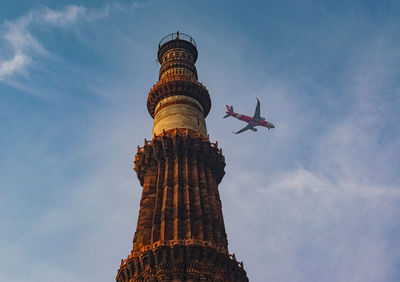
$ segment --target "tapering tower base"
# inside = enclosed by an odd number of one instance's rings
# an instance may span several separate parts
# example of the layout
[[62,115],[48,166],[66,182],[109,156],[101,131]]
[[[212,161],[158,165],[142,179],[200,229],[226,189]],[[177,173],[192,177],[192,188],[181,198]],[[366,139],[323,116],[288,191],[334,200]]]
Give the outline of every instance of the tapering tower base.
[[132,253],[126,260],[122,261],[117,277],[117,282],[150,281],[170,281],[179,282],[188,281],[192,282],[203,281],[216,281],[220,282],[227,281],[238,281],[236,282],[249,281],[243,268],[243,263],[238,263],[234,256],[222,253],[213,247],[202,245],[202,242],[194,240],[186,240],[186,241],[175,243],[164,243],[156,247],[150,246],[146,246],[147,250],[134,254]]
[[138,147],[138,151],[135,157],[135,169],[143,189],[137,228],[134,238],[133,249],[127,259],[122,261],[117,277],[117,282],[146,281],[248,281],[242,262],[238,262],[234,255],[228,255],[227,241],[218,189],[218,185],[224,175],[225,160],[221,150],[216,143],[210,143],[208,137],[189,129],[172,129],[157,135],[150,141],[145,141],[144,147]]

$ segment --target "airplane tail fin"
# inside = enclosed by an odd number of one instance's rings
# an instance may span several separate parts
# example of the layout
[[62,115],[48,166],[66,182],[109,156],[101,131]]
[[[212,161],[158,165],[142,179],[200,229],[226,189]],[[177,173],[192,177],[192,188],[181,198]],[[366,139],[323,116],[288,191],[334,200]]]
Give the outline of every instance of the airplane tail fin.
[[226,118],[230,116],[234,113],[233,108],[233,106],[230,106],[226,105],[226,107],[228,111],[227,111],[225,116],[223,117]]

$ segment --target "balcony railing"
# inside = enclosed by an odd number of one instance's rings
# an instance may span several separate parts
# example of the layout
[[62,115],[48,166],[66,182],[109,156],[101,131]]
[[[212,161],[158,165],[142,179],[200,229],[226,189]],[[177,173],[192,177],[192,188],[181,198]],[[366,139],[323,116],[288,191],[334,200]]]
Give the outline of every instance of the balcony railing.
[[176,81],[187,81],[196,84],[202,88],[203,89],[207,90],[205,86],[201,83],[196,80],[193,80],[193,78],[191,76],[183,74],[178,75],[174,74],[169,74],[165,76],[155,84],[152,85],[154,86],[150,89],[150,93],[151,92],[158,87],[163,84],[167,82]]
[[191,36],[184,33],[180,33],[178,30],[178,32],[170,34],[161,39],[160,43],[159,44],[159,48],[167,42],[174,40],[184,40],[191,43],[192,44],[197,48],[196,42],[194,40]]

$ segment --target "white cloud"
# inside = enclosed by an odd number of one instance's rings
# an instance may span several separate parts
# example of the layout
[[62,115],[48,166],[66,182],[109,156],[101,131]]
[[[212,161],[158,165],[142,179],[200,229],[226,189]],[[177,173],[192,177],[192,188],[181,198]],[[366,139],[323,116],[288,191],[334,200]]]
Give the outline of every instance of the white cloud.
[[14,73],[17,72],[21,71],[24,67],[30,63],[30,58],[18,51],[12,59],[8,61],[4,61],[0,63],[0,80],[2,79],[1,78]]
[[26,15],[18,19],[13,22],[6,22],[5,25],[7,32],[5,36],[6,41],[16,50],[26,50],[27,48],[40,49],[41,47],[37,40],[32,36],[29,30],[29,25],[31,24],[33,17],[33,13],[31,12]]
[[60,26],[66,26],[66,25],[75,23],[80,18],[84,18],[87,12],[87,10],[85,7],[72,5],[71,6],[67,6],[64,10],[52,10],[48,8],[45,9],[45,11],[38,15],[38,20],[42,20],[47,23]]
[[4,37],[4,41],[10,46],[13,53],[14,53],[12,58],[7,60],[0,61],[0,81],[16,73],[21,73],[25,71],[26,66],[30,64],[32,60],[31,59],[30,54],[35,53],[44,53],[44,50],[41,45],[31,34],[28,28],[33,18],[32,11],[26,15],[21,17],[13,22],[5,22],[4,27],[6,30]]
[[0,61],[0,81],[4,81],[15,74],[19,74],[25,72],[28,65],[38,59],[40,55],[46,55],[48,53],[31,31],[35,27],[44,25],[64,28],[75,24],[80,20],[87,22],[91,22],[101,18],[107,17],[112,10],[123,10],[120,4],[116,3],[112,5],[107,5],[99,9],[89,9],[82,6],[73,5],[67,6],[63,9],[57,10],[46,8],[39,10],[32,10],[14,21],[7,21],[2,25],[6,31],[4,37],[4,48],[10,48],[14,58]]

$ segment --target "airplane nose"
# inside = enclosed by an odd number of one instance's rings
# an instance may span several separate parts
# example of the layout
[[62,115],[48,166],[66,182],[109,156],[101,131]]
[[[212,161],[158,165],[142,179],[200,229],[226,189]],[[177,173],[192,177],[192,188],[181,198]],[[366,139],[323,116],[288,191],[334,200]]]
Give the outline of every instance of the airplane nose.
[[271,123],[270,122],[270,127],[273,128],[275,128],[275,126]]

